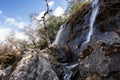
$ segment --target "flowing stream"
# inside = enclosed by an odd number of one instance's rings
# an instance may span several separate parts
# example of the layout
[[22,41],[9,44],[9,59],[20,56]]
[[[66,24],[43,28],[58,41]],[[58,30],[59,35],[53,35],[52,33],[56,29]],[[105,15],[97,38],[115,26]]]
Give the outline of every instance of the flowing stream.
[[99,1],[100,0],[93,0],[92,5],[92,11],[90,19],[89,29],[89,33],[88,33],[86,41],[83,43],[85,44],[89,42],[90,42],[91,37],[93,33],[93,28],[96,17],[99,9],[99,3],[98,5]]
[[51,44],[54,45],[58,45],[61,37],[63,34],[62,33],[65,28],[65,25],[62,25],[59,30],[57,34],[53,43]]
[[64,77],[64,80],[70,80],[71,77],[73,73],[72,70],[73,69],[77,66],[79,65],[76,63],[69,66],[66,66],[65,69],[66,69],[66,73]]
[[[92,5],[91,8],[92,6],[92,11],[90,19],[89,30],[86,41],[81,45],[83,45],[89,42],[90,42],[91,37],[93,33],[93,29],[94,23],[96,19],[97,14],[99,9],[99,3],[98,5],[99,1],[100,0],[94,0],[92,1]],[[64,80],[70,80],[70,79],[73,73],[72,70],[73,69],[79,64],[74,64],[70,66],[66,66],[67,72],[64,77]]]

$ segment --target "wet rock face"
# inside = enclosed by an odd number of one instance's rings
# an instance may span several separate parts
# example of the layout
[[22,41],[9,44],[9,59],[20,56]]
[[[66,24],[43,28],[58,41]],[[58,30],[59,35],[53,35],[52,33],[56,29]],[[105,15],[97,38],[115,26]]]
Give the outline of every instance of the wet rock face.
[[[81,55],[85,58],[80,58],[80,68],[79,68],[81,72],[81,68],[84,74],[85,71],[85,73],[89,72],[87,73],[94,73],[94,72],[98,74],[103,77],[107,77],[111,75],[112,72],[118,72],[120,71],[120,67],[119,69],[120,65],[118,64],[120,61],[120,51],[119,53],[120,47],[120,38],[116,33],[112,32],[108,32],[104,33],[104,34],[97,37],[94,37],[89,44],[88,44],[82,49],[82,53]],[[88,50],[86,51],[90,51],[88,48],[90,46],[91,46],[93,50],[92,51],[93,52],[88,52],[91,54],[87,56],[83,55],[87,53],[85,52],[87,48]],[[86,74],[86,76],[89,76],[89,74]],[[115,36],[113,37],[111,39],[111,36]],[[108,35],[109,33],[109,37]]]
[[[118,0],[113,0],[109,1],[105,0],[100,0],[99,5],[100,5],[98,14],[95,21],[94,26],[94,36],[98,36],[97,35],[110,31],[108,32],[113,31],[114,31],[118,33],[119,34],[120,34],[119,29],[120,31],[120,13],[119,15],[120,11],[120,1]],[[79,50],[81,46],[81,45],[86,39],[86,37],[89,31],[89,26],[88,26],[91,13],[91,7],[89,6],[85,6],[82,12],[85,14],[83,16],[83,14],[79,12],[79,16],[78,14],[73,23],[72,24],[70,23],[71,25],[70,26],[71,28],[70,35],[69,39],[68,44],[71,48],[72,50],[75,54],[76,55],[77,55],[81,52]]]
[[99,13],[96,19],[96,26],[97,30],[101,32],[102,33],[106,32],[107,31],[115,31],[119,29],[120,29],[120,24],[119,26],[120,22],[120,13],[119,15],[120,11],[120,0],[114,0],[106,1],[108,0],[103,0],[102,2],[101,0],[101,4],[100,8]]
[[63,26],[64,28],[61,35],[60,36],[59,42],[60,46],[62,46],[66,45],[67,41],[68,43],[69,37],[69,36],[71,28],[69,24],[66,24]]
[[89,31],[89,26],[88,26],[90,22],[89,23],[89,19],[91,14],[91,9],[90,4],[86,4],[88,5],[84,5],[83,7],[84,8],[79,11],[78,12],[75,16],[74,14],[73,17],[70,21],[69,23],[71,28],[70,34],[69,35],[69,39],[67,43],[68,46],[70,46],[72,52],[75,52],[73,54],[75,55],[73,55],[76,60],[78,55],[79,55],[80,51],[80,47],[82,43],[86,40],[86,37]]
[[[84,8],[85,15],[82,15],[81,13],[82,19],[77,17],[74,21],[76,21],[70,25],[71,28],[69,40],[67,44],[70,47],[71,51],[74,55],[73,55],[76,60],[75,59],[75,63],[78,59],[79,57],[79,70],[78,74],[79,74],[78,80],[85,80],[85,79],[89,80],[91,78],[86,78],[93,75],[95,74],[95,73],[100,76],[101,79],[110,80],[119,80],[120,78],[120,64],[119,66],[120,60],[120,0],[100,0],[99,6],[100,5],[98,14],[96,18],[96,20],[94,24],[94,32],[92,36],[91,41],[83,46],[81,46],[82,44],[86,39],[86,37],[89,31],[89,25],[88,27],[91,11],[91,7],[86,6],[85,10]],[[78,79],[76,78],[75,78],[76,80]]]

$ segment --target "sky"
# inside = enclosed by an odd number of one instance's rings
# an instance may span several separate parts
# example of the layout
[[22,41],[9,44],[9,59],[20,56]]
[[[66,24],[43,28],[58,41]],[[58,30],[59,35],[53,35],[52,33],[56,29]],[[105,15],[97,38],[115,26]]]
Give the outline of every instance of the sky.
[[[25,35],[18,31],[21,29],[22,29],[29,24],[30,24],[30,15],[35,13],[38,14],[38,17],[41,17],[45,11],[46,10],[46,6],[44,0],[1,0],[0,5],[0,41],[4,41],[5,40],[5,36],[6,36],[10,33],[8,32],[14,31],[16,34],[16,36],[23,36]],[[63,14],[66,8],[67,4],[65,0],[48,0],[49,5],[50,9],[54,10],[53,11],[53,15],[58,16],[59,16]]]

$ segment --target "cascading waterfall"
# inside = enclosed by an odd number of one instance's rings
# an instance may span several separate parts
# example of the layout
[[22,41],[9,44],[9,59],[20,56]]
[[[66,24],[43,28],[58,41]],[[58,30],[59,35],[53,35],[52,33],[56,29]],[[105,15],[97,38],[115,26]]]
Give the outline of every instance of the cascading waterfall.
[[88,32],[87,38],[85,42],[82,44],[85,44],[89,42],[90,42],[91,37],[93,33],[93,26],[98,12],[99,6],[98,2],[100,1],[98,0],[93,0],[92,5],[92,13],[90,19],[89,30],[89,34]]
[[77,66],[79,65],[76,63],[75,64],[68,66],[65,67],[67,71],[67,72],[64,77],[64,80],[70,80],[71,77],[73,73],[72,70],[73,69]]
[[[89,42],[90,42],[91,37],[93,33],[93,26],[98,12],[99,6],[98,2],[100,1],[98,0],[93,0],[92,3],[92,11],[90,19],[89,30],[86,41],[81,45],[83,45]],[[71,77],[73,73],[71,70],[77,66],[79,64],[74,64],[70,66],[66,66],[67,70],[68,73],[65,74],[64,79],[65,80],[70,80]]]
[[54,45],[58,45],[59,42],[62,35],[62,33],[65,27],[64,26],[66,25],[62,25],[59,30],[53,43],[52,42],[52,47]]

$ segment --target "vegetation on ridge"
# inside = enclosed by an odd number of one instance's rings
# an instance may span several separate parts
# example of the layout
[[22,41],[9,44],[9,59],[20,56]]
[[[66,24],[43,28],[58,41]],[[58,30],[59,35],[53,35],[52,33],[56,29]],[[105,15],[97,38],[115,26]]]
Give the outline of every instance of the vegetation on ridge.
[[88,7],[90,4],[90,2],[81,2],[83,3],[79,2],[78,4],[72,6],[70,11],[70,15],[68,20],[69,20],[71,24],[79,22],[82,20],[82,16],[84,16],[86,12],[87,11],[89,11],[86,9],[90,9]]

